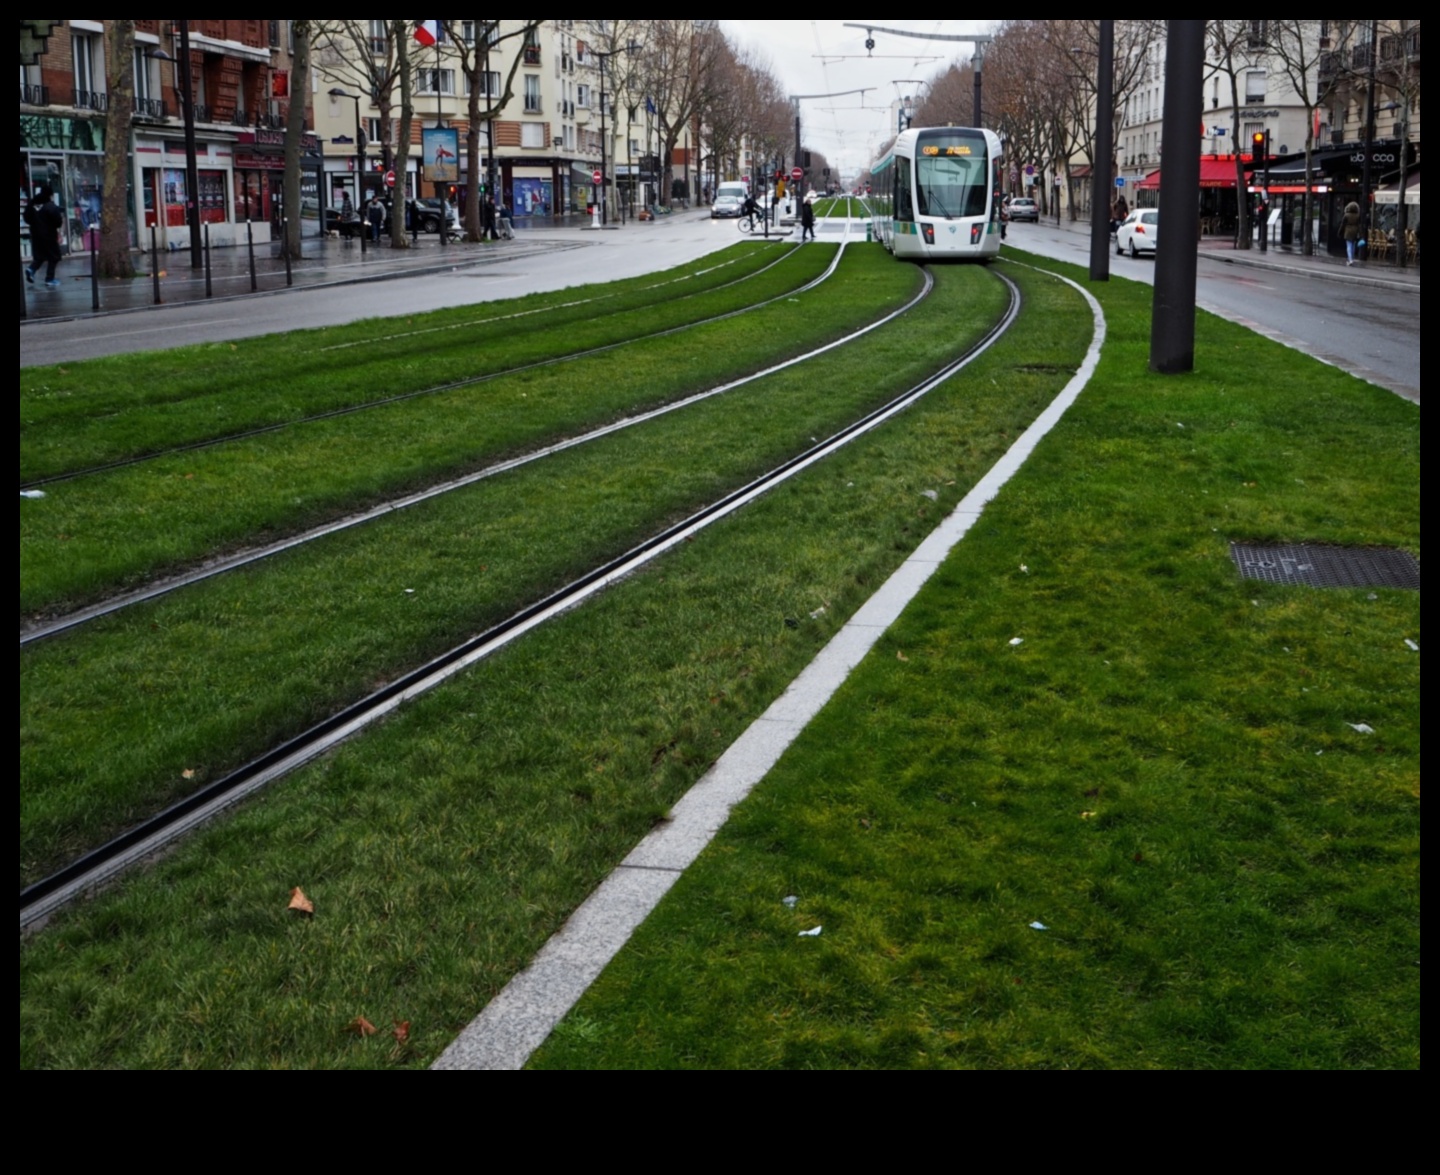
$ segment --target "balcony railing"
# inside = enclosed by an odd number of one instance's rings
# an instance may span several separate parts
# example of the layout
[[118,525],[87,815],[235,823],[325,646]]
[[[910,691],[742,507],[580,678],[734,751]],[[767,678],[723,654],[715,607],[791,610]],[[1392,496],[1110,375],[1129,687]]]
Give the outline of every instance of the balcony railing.
[[1320,53],[1318,65],[1318,77],[1322,84],[1331,81],[1337,77],[1340,71],[1340,58],[1337,52],[1329,51]]
[[163,99],[142,98],[136,97],[133,101],[133,112],[136,118],[151,120],[163,120],[166,115]]
[[1356,70],[1368,69],[1371,61],[1373,46],[1367,43],[1354,46],[1352,50],[1351,67]]
[[523,49],[523,64],[531,66],[537,66],[541,64],[541,52],[539,46],[527,45]]
[[106,93],[87,90],[75,90],[74,104],[77,108],[93,110],[99,112],[106,112],[108,104]]
[[527,114],[538,114],[543,113],[542,104],[538,97],[534,98],[527,97],[524,106],[524,112]]
[[21,84],[20,89],[20,103],[25,105],[44,106],[49,104],[49,96],[48,87],[39,84],[31,85]]

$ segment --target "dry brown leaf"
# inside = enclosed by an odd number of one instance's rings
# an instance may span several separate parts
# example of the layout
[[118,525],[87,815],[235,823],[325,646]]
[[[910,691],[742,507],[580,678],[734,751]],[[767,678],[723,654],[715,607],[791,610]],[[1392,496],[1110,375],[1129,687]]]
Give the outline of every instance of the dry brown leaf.
[[347,1026],[347,1030],[363,1037],[374,1036],[377,1031],[376,1027],[363,1016],[356,1016]]
[[903,662],[908,662],[909,658],[901,651],[897,651],[897,659]]
[[403,1044],[408,1040],[410,1025],[410,1021],[402,1021],[396,1020],[394,1023],[393,1036],[398,1043]]
[[297,886],[292,891],[288,908],[306,914],[314,914],[314,904],[304,893],[302,889]]

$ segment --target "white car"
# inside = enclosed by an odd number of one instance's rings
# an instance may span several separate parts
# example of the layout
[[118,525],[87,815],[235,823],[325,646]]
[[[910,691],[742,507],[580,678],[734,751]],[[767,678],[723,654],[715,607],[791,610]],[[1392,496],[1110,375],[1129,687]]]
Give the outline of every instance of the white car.
[[1143,252],[1156,253],[1158,238],[1158,211],[1153,209],[1138,209],[1131,212],[1117,228],[1115,233],[1117,255],[1123,255],[1127,250],[1132,258]]

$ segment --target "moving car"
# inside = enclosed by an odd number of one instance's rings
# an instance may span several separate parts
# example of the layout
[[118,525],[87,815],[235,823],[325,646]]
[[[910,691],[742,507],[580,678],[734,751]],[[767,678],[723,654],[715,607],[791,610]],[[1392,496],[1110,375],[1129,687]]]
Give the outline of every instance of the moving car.
[[1143,252],[1156,254],[1158,239],[1158,209],[1138,209],[1131,212],[1118,226],[1115,234],[1117,255],[1123,255],[1127,250],[1132,258]]
[[1008,213],[1011,221],[1030,221],[1038,223],[1039,217],[1038,203],[1033,198],[1017,197],[1010,200],[1008,206]]
[[732,193],[717,195],[711,208],[711,218],[735,218],[741,215],[743,204],[743,197]]

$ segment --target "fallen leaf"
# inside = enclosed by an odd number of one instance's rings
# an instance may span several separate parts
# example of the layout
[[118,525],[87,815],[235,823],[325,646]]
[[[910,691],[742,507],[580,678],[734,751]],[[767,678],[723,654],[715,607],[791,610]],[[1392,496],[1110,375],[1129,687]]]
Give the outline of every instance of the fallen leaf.
[[347,1026],[346,1030],[363,1037],[374,1036],[377,1031],[374,1025],[363,1016],[356,1016]]
[[1094,811],[1088,810],[1084,810],[1079,815],[1081,819],[1086,820],[1094,818],[1096,814]]
[[314,903],[306,896],[301,888],[297,886],[292,891],[288,908],[306,914],[314,915]]
[[182,777],[187,780],[194,778],[195,774],[194,769],[187,768],[182,771]]
[[408,1040],[410,1025],[410,1021],[403,1021],[395,1020],[392,1034],[397,1042],[403,1044]]
[[901,651],[897,651],[897,659],[903,662],[908,662],[909,658]]

